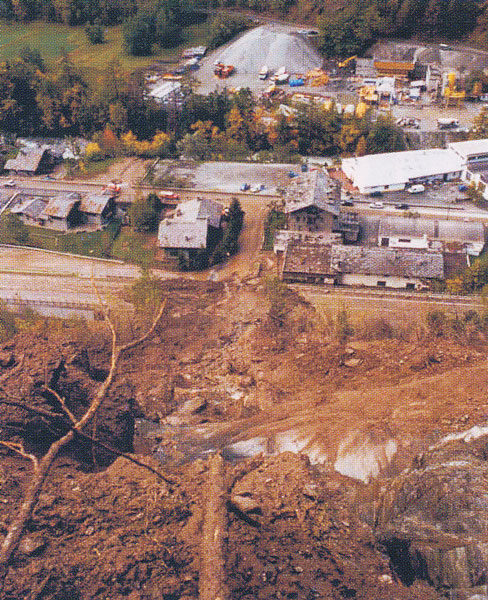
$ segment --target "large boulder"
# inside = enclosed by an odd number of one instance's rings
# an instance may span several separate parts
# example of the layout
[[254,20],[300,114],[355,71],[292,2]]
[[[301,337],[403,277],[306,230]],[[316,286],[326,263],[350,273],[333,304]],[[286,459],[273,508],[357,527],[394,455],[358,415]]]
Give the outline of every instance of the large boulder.
[[382,498],[377,516],[376,537],[386,548],[398,574],[407,585],[418,578],[425,579],[442,591],[456,591],[456,598],[488,598],[488,427],[475,427],[463,433],[448,436],[416,458],[413,466],[403,472],[391,482]]

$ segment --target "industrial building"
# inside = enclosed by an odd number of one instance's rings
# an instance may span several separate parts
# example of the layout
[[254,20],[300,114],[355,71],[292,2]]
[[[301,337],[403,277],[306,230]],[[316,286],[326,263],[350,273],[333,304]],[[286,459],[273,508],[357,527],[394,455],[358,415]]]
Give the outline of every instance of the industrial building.
[[471,256],[479,256],[484,246],[484,228],[482,222],[467,222],[456,220],[418,218],[392,217],[386,217],[380,220],[378,235],[378,246],[394,248],[434,250],[443,252],[467,254]]

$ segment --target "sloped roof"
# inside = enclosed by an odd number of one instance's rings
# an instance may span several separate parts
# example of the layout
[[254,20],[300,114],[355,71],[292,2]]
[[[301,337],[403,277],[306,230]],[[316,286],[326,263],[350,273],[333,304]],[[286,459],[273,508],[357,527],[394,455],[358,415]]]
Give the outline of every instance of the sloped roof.
[[435,221],[430,219],[399,217],[392,217],[388,218],[380,219],[378,237],[400,237],[421,238],[425,236],[429,239],[433,239],[435,236]]
[[30,218],[34,219],[40,216],[48,204],[48,199],[40,197],[36,197],[32,198],[25,199],[18,204],[17,204],[9,210],[15,214],[22,214]]
[[56,198],[51,198],[49,202],[44,210],[44,215],[50,217],[64,219],[62,218],[67,218],[71,211],[75,205],[80,200],[72,199],[67,199],[63,197],[58,197]]
[[415,277],[422,278],[443,278],[444,274],[442,253],[435,252],[412,250],[402,250],[386,248],[369,248],[353,246],[343,246],[333,245],[331,252],[331,272],[341,273],[404,277],[405,278]]
[[340,211],[340,195],[338,182],[321,171],[312,171],[294,179],[288,186],[285,193],[285,213],[292,213],[305,208],[313,206],[333,214],[337,216]]
[[92,214],[101,214],[106,207],[110,200],[111,200],[112,196],[108,195],[92,195],[83,197],[80,204],[79,208],[81,212]]
[[483,223],[479,222],[451,221],[452,220],[440,220],[438,223],[438,239],[449,242],[451,241],[464,242],[475,242],[484,244],[484,228]]
[[283,272],[293,273],[304,273],[318,275],[327,275],[332,274],[330,260],[331,245],[307,243],[297,241],[288,243],[285,255],[283,267]]
[[24,171],[35,172],[38,168],[41,161],[45,153],[49,149],[45,148],[35,148],[37,149],[20,150],[15,158],[7,161],[4,168],[6,170]]
[[208,220],[208,224],[216,228],[220,226],[221,219],[223,211],[223,205],[210,199],[195,199],[179,204],[173,216],[171,219],[183,222],[192,223],[198,220],[203,219]]
[[448,144],[448,148],[454,151],[462,157],[467,158],[474,154],[484,154],[488,153],[488,139],[480,139],[478,140],[470,140],[458,142],[452,142]]
[[191,223],[187,222],[175,221],[171,219],[165,219],[160,222],[158,233],[158,237],[159,245],[164,248],[187,248],[192,249],[205,248],[207,244],[207,234],[208,228],[206,219],[199,220]]
[[484,243],[484,228],[482,222],[468,222],[457,220],[439,220],[420,218],[392,217],[380,219],[378,238],[385,237],[401,237],[420,238],[425,236],[430,240],[437,240],[449,242],[454,241],[463,243],[472,242]]

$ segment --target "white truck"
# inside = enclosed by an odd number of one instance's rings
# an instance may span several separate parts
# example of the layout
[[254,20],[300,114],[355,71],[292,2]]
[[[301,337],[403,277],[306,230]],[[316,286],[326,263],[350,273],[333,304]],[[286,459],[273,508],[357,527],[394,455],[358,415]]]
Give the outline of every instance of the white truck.
[[267,78],[269,74],[269,70],[267,65],[263,65],[259,72],[259,79],[263,80],[267,79]]
[[454,129],[458,127],[459,127],[459,122],[457,119],[453,118],[441,118],[437,119],[437,125],[439,129]]

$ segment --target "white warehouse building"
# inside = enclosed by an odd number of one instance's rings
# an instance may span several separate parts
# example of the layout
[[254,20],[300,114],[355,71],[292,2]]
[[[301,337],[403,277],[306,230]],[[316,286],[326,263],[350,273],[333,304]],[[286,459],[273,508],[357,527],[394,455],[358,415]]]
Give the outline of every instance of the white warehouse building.
[[[346,176],[362,194],[370,194],[375,192],[394,191],[400,191],[413,184],[422,183],[438,180],[447,181],[460,178],[464,168],[465,161],[453,148],[447,149],[430,149],[368,155],[360,157],[342,159],[342,170]],[[485,141],[488,149],[488,140]]]

